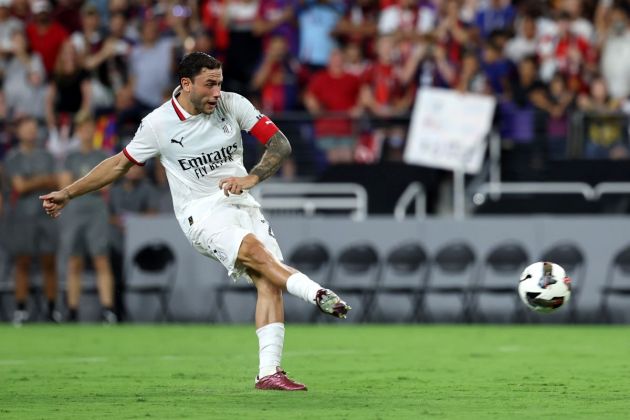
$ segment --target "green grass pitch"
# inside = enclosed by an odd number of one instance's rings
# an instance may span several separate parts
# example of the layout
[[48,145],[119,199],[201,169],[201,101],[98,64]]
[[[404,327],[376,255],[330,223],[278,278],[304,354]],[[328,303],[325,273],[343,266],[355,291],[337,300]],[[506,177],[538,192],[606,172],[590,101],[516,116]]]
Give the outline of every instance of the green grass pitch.
[[98,325],[63,326],[29,325],[19,329],[0,325],[0,419],[117,419],[138,418],[177,419],[414,419],[418,418],[489,419],[536,418],[628,418],[630,411],[630,330],[626,327],[594,326],[341,326],[333,325],[305,326],[288,324],[283,363],[290,376],[309,385],[308,393],[261,392],[252,388],[257,366],[257,342],[253,326],[218,326],[194,325],[102,327]]

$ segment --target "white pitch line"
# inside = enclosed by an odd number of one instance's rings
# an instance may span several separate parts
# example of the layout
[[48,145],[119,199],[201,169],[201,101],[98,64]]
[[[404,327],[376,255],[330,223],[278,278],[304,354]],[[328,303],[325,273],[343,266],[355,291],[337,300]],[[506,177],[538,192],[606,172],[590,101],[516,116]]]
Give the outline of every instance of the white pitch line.
[[72,364],[89,363],[104,363],[108,361],[108,358],[104,357],[88,357],[66,358],[53,358],[23,359],[0,359],[0,365],[19,365],[23,364],[44,363]]

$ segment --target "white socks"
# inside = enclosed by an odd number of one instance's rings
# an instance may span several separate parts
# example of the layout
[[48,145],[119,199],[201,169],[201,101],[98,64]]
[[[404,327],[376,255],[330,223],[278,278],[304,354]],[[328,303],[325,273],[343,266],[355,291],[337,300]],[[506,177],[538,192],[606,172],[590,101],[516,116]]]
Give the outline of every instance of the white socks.
[[281,361],[283,348],[285,327],[283,323],[275,322],[264,326],[256,330],[259,341],[259,370],[258,379],[276,373],[276,367],[281,367]]
[[[276,367],[281,367],[281,361],[283,348],[285,327],[283,323],[279,322],[275,322],[266,325],[256,330],[259,341],[259,378],[276,373]],[[315,305],[315,298],[318,290],[322,289],[322,287],[302,273],[295,273],[288,278],[286,286],[289,293]]]
[[315,282],[305,275],[299,272],[291,275],[288,279],[286,285],[287,291],[291,294],[300,298],[314,305],[316,296],[318,290],[322,289],[322,286]]

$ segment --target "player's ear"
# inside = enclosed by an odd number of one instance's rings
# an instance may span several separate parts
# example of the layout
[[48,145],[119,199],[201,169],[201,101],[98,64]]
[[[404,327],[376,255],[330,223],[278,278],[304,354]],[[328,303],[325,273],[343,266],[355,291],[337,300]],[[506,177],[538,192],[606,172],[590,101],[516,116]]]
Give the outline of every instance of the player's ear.
[[188,93],[191,91],[192,87],[192,80],[189,78],[183,77],[180,82],[182,86],[182,90]]

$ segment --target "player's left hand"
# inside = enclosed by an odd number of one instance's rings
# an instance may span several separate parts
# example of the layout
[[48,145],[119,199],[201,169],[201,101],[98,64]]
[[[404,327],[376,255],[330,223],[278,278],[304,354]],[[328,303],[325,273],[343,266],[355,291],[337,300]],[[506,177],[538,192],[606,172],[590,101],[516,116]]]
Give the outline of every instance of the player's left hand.
[[239,195],[245,190],[247,190],[255,186],[259,181],[259,177],[256,175],[249,175],[242,177],[232,177],[221,179],[219,182],[219,188],[223,190],[225,196],[229,196],[230,193]]

